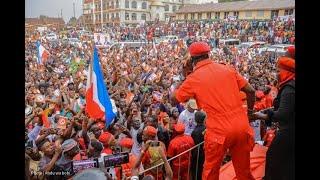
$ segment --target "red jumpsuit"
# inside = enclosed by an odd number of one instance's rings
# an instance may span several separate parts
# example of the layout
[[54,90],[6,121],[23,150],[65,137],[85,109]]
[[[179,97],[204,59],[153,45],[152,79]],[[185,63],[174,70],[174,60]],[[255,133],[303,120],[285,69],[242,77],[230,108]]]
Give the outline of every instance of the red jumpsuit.
[[[193,147],[194,146],[194,142],[191,136],[189,136],[184,134],[180,134],[182,135],[178,135],[173,139],[171,140],[168,149],[167,156],[171,158]],[[191,150],[190,153],[186,153],[177,158],[173,160],[172,166],[173,176],[173,180],[178,180],[179,178],[177,177],[180,177],[180,179],[187,180],[189,179],[188,169],[191,165],[190,162],[191,154]]]
[[224,65],[215,63],[211,60],[208,59],[198,62],[194,69],[194,72],[190,74],[179,88],[175,92],[176,99],[180,102],[184,102],[192,97],[196,99],[198,106],[207,113],[206,127],[207,129],[204,138],[205,144],[204,142],[205,159],[202,177],[202,180],[218,180],[220,167],[222,161],[225,153],[229,149],[231,153],[232,159],[237,177],[238,180],[252,180],[253,178],[250,169],[250,151],[253,149],[254,145],[253,131],[249,124],[248,118],[242,104],[239,91],[246,86],[247,81],[232,68]]

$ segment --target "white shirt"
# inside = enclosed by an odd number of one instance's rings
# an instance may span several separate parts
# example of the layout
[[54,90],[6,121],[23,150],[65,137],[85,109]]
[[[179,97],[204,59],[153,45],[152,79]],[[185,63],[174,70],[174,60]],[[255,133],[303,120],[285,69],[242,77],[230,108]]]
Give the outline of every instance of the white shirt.
[[140,128],[138,129],[137,130],[132,127],[131,126],[130,132],[130,136],[131,134],[134,143],[133,144],[132,149],[131,151],[134,155],[139,156],[141,152],[141,144],[138,143],[137,138],[137,134]]
[[189,112],[186,108],[179,116],[179,118],[178,122],[183,123],[185,126],[185,133],[183,134],[190,135],[191,135],[192,131],[194,130],[196,126],[195,117],[195,112],[197,111],[192,112],[194,113]]

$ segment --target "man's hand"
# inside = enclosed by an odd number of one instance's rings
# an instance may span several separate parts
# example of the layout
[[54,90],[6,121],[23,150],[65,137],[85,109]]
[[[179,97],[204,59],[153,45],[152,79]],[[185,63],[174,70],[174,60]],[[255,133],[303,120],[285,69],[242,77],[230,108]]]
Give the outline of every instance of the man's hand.
[[253,114],[253,118],[255,119],[266,120],[268,119],[268,115],[260,112],[257,112]]
[[53,155],[58,156],[61,154],[62,150],[61,145],[56,145],[55,150],[55,154]]

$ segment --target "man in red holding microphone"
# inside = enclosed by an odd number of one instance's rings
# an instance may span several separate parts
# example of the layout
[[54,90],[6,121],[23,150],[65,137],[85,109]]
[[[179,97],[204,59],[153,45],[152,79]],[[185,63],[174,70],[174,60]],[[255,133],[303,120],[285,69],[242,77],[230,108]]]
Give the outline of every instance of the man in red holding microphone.
[[[206,132],[204,138],[205,161],[202,176],[202,180],[218,180],[220,167],[222,160],[228,148],[231,153],[232,160],[236,174],[238,180],[249,180],[254,179],[250,171],[250,152],[254,145],[253,131],[250,127],[248,117],[252,117],[254,103],[255,101],[255,91],[251,85],[237,72],[232,68],[228,66],[216,63],[209,58],[210,48],[208,44],[204,42],[195,42],[190,45],[189,50],[192,59],[187,64],[186,69],[194,69],[186,78],[174,93],[172,99],[177,102],[184,102],[191,98],[196,99],[199,108],[204,110],[207,114],[206,127]],[[248,110],[247,114],[242,106],[240,95],[240,90],[246,93]]]

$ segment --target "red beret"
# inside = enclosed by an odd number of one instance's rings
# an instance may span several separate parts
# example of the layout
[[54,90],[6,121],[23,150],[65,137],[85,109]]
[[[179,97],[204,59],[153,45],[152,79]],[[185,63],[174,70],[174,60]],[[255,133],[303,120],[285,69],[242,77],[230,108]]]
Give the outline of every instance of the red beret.
[[287,50],[291,58],[295,59],[295,46],[290,46],[290,48],[289,46]]
[[130,138],[125,138],[121,139],[121,141],[119,143],[119,144],[121,147],[132,148],[133,144],[133,140]]
[[105,144],[109,144],[111,139],[114,138],[112,134],[108,132],[103,132],[99,137],[99,139],[98,139],[101,143]]
[[144,133],[146,133],[146,135],[150,136],[154,136],[153,137],[157,135],[157,131],[154,127],[150,126],[146,126],[144,129]]
[[203,42],[195,42],[191,44],[189,48],[190,55],[194,57],[194,56],[198,56],[202,55],[207,54],[210,52],[210,47],[207,43]]
[[174,127],[174,130],[178,133],[184,133],[185,129],[185,125],[181,123],[177,123]]
[[278,60],[278,68],[288,71],[295,73],[295,60],[289,57],[280,57]]

